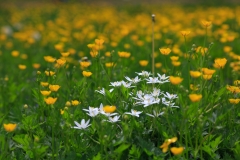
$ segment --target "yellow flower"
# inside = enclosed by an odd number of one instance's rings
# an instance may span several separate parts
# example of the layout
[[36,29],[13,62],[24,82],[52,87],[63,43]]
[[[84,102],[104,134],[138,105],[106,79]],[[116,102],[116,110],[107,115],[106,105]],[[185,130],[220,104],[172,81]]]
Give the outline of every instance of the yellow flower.
[[77,100],[72,100],[71,103],[73,106],[79,105],[81,103]]
[[183,80],[183,78],[179,77],[170,76],[169,78],[170,82],[174,85],[176,85],[180,84]]
[[59,90],[60,86],[58,85],[49,85],[49,87],[50,91],[54,91],[55,92]]
[[62,51],[64,46],[63,44],[57,44],[53,46],[55,47],[54,48],[59,51]]
[[97,51],[90,51],[91,58],[92,56],[94,58],[95,56],[96,58],[99,53],[98,51]]
[[204,57],[205,53],[207,53],[208,49],[209,48],[204,48],[200,46],[196,49],[197,54],[198,53],[201,53]]
[[92,72],[84,71],[82,73],[84,77],[88,77],[92,75]]
[[19,64],[18,67],[20,70],[25,70],[26,69],[26,65]]
[[197,91],[199,88],[198,87],[193,85],[194,84],[190,84],[190,89],[194,91]]
[[55,74],[55,72],[51,71],[45,71],[45,73],[47,76],[51,76]]
[[205,75],[204,73],[203,78],[203,79],[208,80],[212,78],[212,75]]
[[50,95],[51,91],[49,91],[43,90],[45,91],[40,91],[43,96],[47,96]]
[[106,52],[105,55],[107,57],[111,57],[111,52]]
[[235,93],[240,93],[240,88],[235,86],[229,86],[228,84],[227,88],[230,92]]
[[60,109],[60,114],[63,115],[64,114],[64,110],[62,109]]
[[219,69],[220,68],[224,68],[225,64],[226,64],[227,60],[226,58],[219,58],[215,59],[214,63],[215,61],[214,66],[214,67]]
[[19,51],[12,51],[11,54],[13,57],[18,57],[19,55]]
[[240,100],[240,99],[229,99],[229,102],[232,104],[238,104]]
[[186,36],[190,34],[192,32],[190,31],[181,31],[182,36]]
[[213,75],[215,72],[215,70],[210,69],[206,68],[202,68],[202,72],[206,75]]
[[49,83],[47,82],[40,82],[41,86],[45,87],[49,85]]
[[49,104],[54,104],[56,102],[57,98],[49,97],[48,98],[44,98],[44,101],[47,103],[45,104],[51,105]]
[[63,66],[66,62],[66,60],[64,59],[59,59],[58,58],[57,63],[59,66]]
[[139,63],[141,66],[147,66],[148,65],[148,61],[146,60],[140,60]]
[[28,58],[27,54],[21,54],[20,58],[21,57],[23,59],[27,59]]
[[8,132],[11,132],[15,130],[17,126],[17,124],[13,123],[10,123],[6,124],[2,124],[4,125],[4,129]]
[[212,22],[210,21],[204,21],[206,20],[202,21],[202,25],[207,28],[211,26],[212,24]]
[[64,57],[68,57],[70,54],[70,52],[61,52],[61,55]]
[[111,106],[107,105],[103,107],[104,112],[108,113],[112,113],[116,110],[116,106]]
[[177,137],[173,137],[173,138],[165,140],[165,142],[159,147],[162,148],[162,152],[165,153],[168,151],[168,147],[171,143],[175,143],[177,141]]
[[158,68],[160,68],[162,65],[162,63],[158,62],[159,63],[155,63],[155,67]]
[[192,102],[197,102],[201,100],[202,99],[202,95],[200,94],[189,94],[189,97]]
[[69,101],[68,101],[64,104],[68,107],[72,106],[71,105],[71,102]]
[[234,82],[234,86],[235,84],[236,86],[240,84],[240,80],[235,80]]
[[32,64],[33,68],[38,69],[39,69],[41,65],[38,63],[34,63]]
[[95,44],[98,45],[102,45],[104,42],[104,40],[102,39],[95,39]]
[[118,53],[119,57],[125,58],[129,58],[131,54],[128,52],[121,52],[119,51]]
[[171,62],[173,66],[177,67],[181,65],[181,62],[179,61],[173,61]]
[[176,61],[180,58],[177,56],[172,56],[169,58],[173,61]]
[[80,66],[86,68],[90,66],[91,64],[91,62],[87,61],[80,61],[79,64],[80,62]]
[[109,62],[105,63],[105,66],[108,68],[115,66],[117,65],[115,64],[114,66],[114,63],[112,62]]
[[194,78],[197,78],[201,76],[201,72],[197,71],[190,71],[190,76]]
[[161,54],[165,55],[169,55],[171,51],[172,50],[168,48],[162,49],[164,48],[161,49],[159,48]]
[[170,150],[174,155],[178,155],[182,153],[184,149],[184,147],[171,147]]
[[44,56],[44,60],[50,63],[56,62],[55,61],[56,59],[54,57],[50,56]]

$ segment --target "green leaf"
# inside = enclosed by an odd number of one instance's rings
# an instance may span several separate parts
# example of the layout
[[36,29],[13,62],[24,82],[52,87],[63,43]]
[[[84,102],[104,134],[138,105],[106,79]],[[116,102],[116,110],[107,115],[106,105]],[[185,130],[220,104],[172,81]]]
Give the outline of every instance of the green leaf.
[[94,156],[92,160],[101,160],[101,154],[99,153],[95,156]]
[[129,148],[131,145],[132,144],[123,144],[119,146],[114,152],[120,154],[125,150]]

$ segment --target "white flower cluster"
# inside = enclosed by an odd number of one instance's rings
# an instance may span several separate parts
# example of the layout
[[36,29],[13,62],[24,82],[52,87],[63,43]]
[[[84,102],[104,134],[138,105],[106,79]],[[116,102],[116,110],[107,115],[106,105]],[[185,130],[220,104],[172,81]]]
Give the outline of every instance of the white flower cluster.
[[[174,100],[179,97],[175,94],[171,94],[167,92],[162,91],[158,88],[157,87],[153,87],[152,91],[146,90],[148,91],[137,90],[139,91],[134,92],[130,92],[129,95],[131,96],[131,100],[135,101],[134,105],[142,105],[143,107],[147,107],[154,104],[160,104],[160,103],[167,106],[168,107],[173,107],[180,108],[177,106],[175,106]],[[103,88],[100,90],[96,90],[96,93],[97,92],[105,96],[106,96],[106,92],[112,94],[115,88],[122,86],[126,88],[138,87],[137,86],[137,84],[142,81],[145,81],[146,84],[163,84],[169,82],[169,77],[164,74],[163,75],[157,74],[157,77],[151,77],[151,73],[146,71],[142,71],[134,78],[125,77],[127,81],[127,82],[123,81],[109,82],[112,84],[108,85],[113,87],[113,88],[109,90],[107,90]],[[119,113],[106,113],[103,108],[103,107],[102,103],[99,108],[90,107],[90,105],[88,109],[83,109],[90,117],[94,117],[100,114],[104,115],[108,117],[108,122],[114,123],[119,121],[120,115],[117,114]],[[91,125],[89,125],[89,119],[85,124],[85,120],[83,119],[80,125],[78,122],[74,121],[74,123],[78,126],[76,126],[72,128],[80,129],[84,129]],[[143,112],[139,111],[132,109],[131,108],[131,112],[127,112],[123,113],[137,117]],[[153,117],[157,117],[163,115],[164,113],[165,112],[161,112],[154,110],[153,109],[153,114],[146,113],[146,115]]]

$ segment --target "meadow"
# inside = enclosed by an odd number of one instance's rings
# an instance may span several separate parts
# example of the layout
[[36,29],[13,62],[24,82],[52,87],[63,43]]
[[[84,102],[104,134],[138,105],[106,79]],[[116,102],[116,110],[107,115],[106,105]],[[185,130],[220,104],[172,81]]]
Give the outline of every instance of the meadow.
[[25,6],[7,5],[0,8],[0,130],[0,159],[23,160],[31,159],[38,160],[47,159],[72,160],[76,159],[99,160],[132,160],[136,159],[169,160],[231,160],[240,159],[240,110],[239,106],[240,98],[240,41],[239,37],[240,29],[240,6],[220,6],[216,7],[200,6],[162,5],[136,5],[120,6],[104,5],[100,6],[75,3],[47,3],[42,5]]

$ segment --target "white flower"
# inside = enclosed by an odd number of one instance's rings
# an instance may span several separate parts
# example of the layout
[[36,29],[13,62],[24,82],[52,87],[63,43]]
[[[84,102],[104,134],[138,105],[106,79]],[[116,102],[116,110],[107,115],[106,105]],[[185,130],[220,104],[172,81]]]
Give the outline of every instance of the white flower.
[[113,117],[109,117],[108,123],[109,122],[114,123],[120,121],[120,119],[119,121],[120,116],[115,116]]
[[89,119],[86,123],[84,118],[83,120],[82,118],[81,123],[80,125],[77,121],[74,121],[74,122],[76,126],[75,126],[71,128],[80,129],[84,129],[91,125],[90,123],[89,125],[90,120]]
[[169,76],[165,76],[165,74],[161,75],[158,73],[157,74],[160,79],[161,83],[169,82]]
[[176,104],[170,101],[168,101],[164,98],[162,98],[162,103],[167,106],[170,107],[180,108],[178,107],[180,106],[173,106]]
[[130,79],[130,78],[126,76],[125,78],[130,82],[134,83],[135,84],[141,81],[142,80],[138,78],[138,77],[137,75],[134,79]]
[[146,113],[147,115],[152,117],[156,117],[160,116],[164,114],[164,112],[156,112],[154,109],[153,111],[153,115],[148,113]]
[[99,90],[94,90],[97,92],[103,95],[105,95],[105,89],[103,87],[102,89],[98,91]]
[[163,92],[164,97],[168,98],[170,100],[178,98],[179,97],[175,94],[171,94],[167,92],[166,93],[165,95]]
[[143,111],[138,111],[131,109],[131,113],[129,112],[125,112],[125,114],[129,114],[133,116],[139,117],[139,116],[142,112]]
[[145,80],[147,80],[147,83],[161,83],[161,81],[159,81],[158,77],[148,77],[150,78]]
[[85,109],[82,110],[89,112],[87,114],[92,117],[94,117],[98,115],[99,113],[99,109],[98,108],[94,108],[89,106],[89,110]]
[[158,97],[161,93],[160,89],[154,88],[153,87],[153,92],[150,94],[154,97]]
[[117,81],[115,82],[109,82],[112,84],[109,86],[118,87],[122,85],[122,83],[118,81]]
[[149,77],[151,73],[146,71],[142,71],[141,73],[136,72],[137,74],[142,76],[143,77]]
[[126,88],[130,88],[135,86],[131,86],[132,83],[130,82],[128,83],[124,81],[121,81],[122,85]]
[[[103,95],[107,94],[106,93],[106,91],[103,87],[101,90],[94,90],[97,92]],[[115,89],[110,89],[109,91],[110,93]]]
[[150,94],[144,94],[146,95],[142,94],[137,94],[138,98],[136,97],[132,97],[137,100],[139,101],[135,103],[137,104],[144,105],[144,107],[146,107],[150,105],[155,104],[160,102],[160,99],[159,98],[155,98]]

